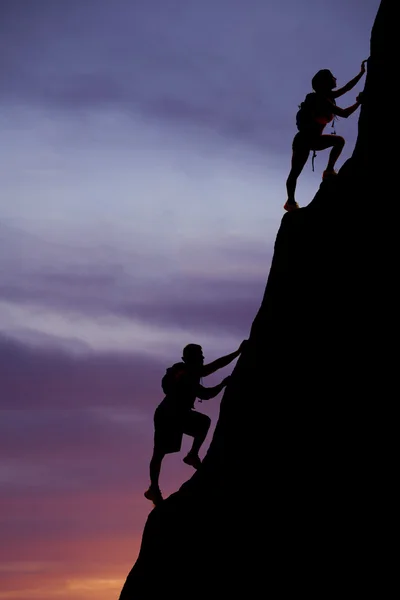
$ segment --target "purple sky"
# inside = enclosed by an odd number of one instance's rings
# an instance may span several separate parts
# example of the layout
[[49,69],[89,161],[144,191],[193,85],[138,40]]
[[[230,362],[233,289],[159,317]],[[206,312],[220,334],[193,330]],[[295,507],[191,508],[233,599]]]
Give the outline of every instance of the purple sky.
[[[371,28],[379,5],[379,0],[201,0],[1,0],[0,5],[0,246],[0,600],[107,600],[117,596],[127,573],[136,558],[143,527],[151,505],[144,499],[153,434],[152,415],[162,396],[160,381],[166,367],[180,359],[182,347],[189,342],[202,343],[207,360],[234,350],[247,335],[263,294],[283,206],[297,106],[311,89],[310,79],[319,68],[331,68],[341,86],[358,73],[362,59],[368,57]],[[181,462],[182,454],[168,455],[160,480],[165,496],[176,490],[193,472]],[[299,180],[297,199],[303,207],[317,191],[328,154],[320,152],[313,173],[309,162]],[[357,131],[358,112],[347,120],[340,119],[335,130],[347,139],[338,167],[352,154]],[[220,397],[198,407],[213,418],[213,426],[202,452],[207,449],[218,414]],[[340,100],[341,107],[352,104],[364,81]],[[234,363],[204,383],[211,386],[231,371]]]

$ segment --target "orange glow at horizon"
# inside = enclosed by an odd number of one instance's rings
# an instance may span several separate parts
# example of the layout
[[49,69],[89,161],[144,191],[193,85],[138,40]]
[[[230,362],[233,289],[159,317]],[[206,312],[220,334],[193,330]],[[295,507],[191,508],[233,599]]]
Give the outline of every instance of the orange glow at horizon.
[[[140,537],[133,538],[127,535],[123,537],[79,541],[73,540],[48,545],[47,556],[57,555],[57,560],[41,560],[36,561],[16,560],[2,563],[0,567],[0,579],[1,583],[0,600],[104,600],[117,599],[127,576],[138,555],[141,541]],[[31,555],[35,555],[32,547]]]
[[87,578],[59,580],[52,585],[46,584],[46,582],[38,582],[34,587],[30,586],[23,586],[20,590],[0,592],[0,600],[54,600],[58,598],[67,600],[71,600],[72,596],[76,600],[90,600],[95,597],[98,600],[110,600],[110,591],[116,599],[122,588],[125,577],[121,578],[110,578],[109,579],[103,578]]

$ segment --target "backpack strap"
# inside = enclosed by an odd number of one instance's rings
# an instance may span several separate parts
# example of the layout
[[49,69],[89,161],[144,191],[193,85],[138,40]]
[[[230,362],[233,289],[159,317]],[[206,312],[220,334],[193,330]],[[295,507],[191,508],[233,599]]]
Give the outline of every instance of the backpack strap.
[[312,161],[312,170],[314,173],[314,160],[317,155],[315,150],[313,150]]

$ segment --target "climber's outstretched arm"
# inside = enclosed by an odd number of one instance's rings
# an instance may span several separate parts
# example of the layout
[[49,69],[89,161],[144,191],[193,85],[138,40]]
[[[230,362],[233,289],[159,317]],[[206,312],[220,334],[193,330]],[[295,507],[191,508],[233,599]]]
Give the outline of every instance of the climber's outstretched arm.
[[364,60],[361,65],[361,68],[359,73],[351,80],[341,88],[332,91],[332,95],[334,99],[341,96],[349,91],[354,88],[357,83],[358,83],[365,72],[365,66],[366,60]]
[[331,107],[332,113],[338,116],[343,118],[347,118],[357,110],[361,103],[357,96],[357,98],[356,103],[346,108],[342,108],[337,106],[332,103]]
[[209,375],[226,366],[232,362],[232,361],[239,356],[246,344],[246,339],[241,344],[239,348],[234,352],[225,356],[219,358],[212,362],[208,364],[203,366],[201,376],[204,377]]

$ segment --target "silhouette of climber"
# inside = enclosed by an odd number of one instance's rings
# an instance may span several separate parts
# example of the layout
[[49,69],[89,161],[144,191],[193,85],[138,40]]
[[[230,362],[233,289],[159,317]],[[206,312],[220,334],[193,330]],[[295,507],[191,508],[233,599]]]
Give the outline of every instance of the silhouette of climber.
[[193,443],[189,452],[183,461],[196,469],[202,464],[198,453],[207,435],[211,422],[208,416],[193,409],[195,399],[206,400],[216,397],[228,383],[229,376],[214,387],[206,388],[200,384],[200,379],[209,375],[226,366],[239,356],[246,343],[245,339],[236,351],[205,365],[201,345],[191,344],[187,345],[183,350],[182,362],[178,363],[167,369],[162,381],[162,386],[166,395],[155,411],[154,418],[154,446],[153,453],[150,463],[150,486],[144,495],[155,504],[163,500],[159,485],[159,478],[162,460],[166,454],[179,452],[181,448],[183,433],[193,437]]
[[336,105],[335,99],[350,91],[358,82],[366,71],[365,66],[366,60],[363,60],[359,74],[342,87],[335,90],[336,84],[336,79],[330,71],[326,69],[318,71],[311,81],[314,92],[307,95],[298,112],[296,117],[298,132],[294,137],[292,145],[292,152],[291,169],[286,182],[287,200],[283,209],[291,211],[300,207],[295,200],[295,193],[297,180],[305,165],[311,150],[316,151],[331,148],[327,165],[322,177],[323,179],[337,174],[334,168],[345,144],[344,138],[337,135],[323,134],[323,130],[328,123],[334,120],[336,116],[347,118],[359,107],[362,101],[362,94],[358,95],[354,104],[346,108],[341,108]]

